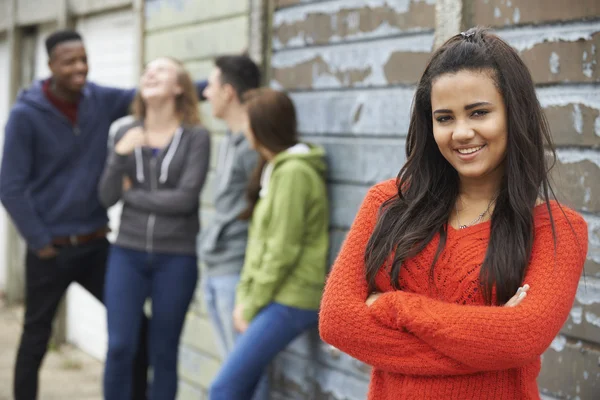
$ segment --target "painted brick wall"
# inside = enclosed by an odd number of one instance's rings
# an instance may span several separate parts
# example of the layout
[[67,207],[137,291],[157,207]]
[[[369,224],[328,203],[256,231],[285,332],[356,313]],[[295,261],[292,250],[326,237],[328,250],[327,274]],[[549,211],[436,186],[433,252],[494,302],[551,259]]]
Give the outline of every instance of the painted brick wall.
[[[330,193],[332,200],[332,259],[335,254],[369,185],[396,175],[404,160],[404,144],[414,86],[430,53],[436,28],[434,19],[435,1],[403,0],[372,1],[334,0],[316,1],[277,0],[272,32],[271,85],[290,91],[298,109],[300,129],[304,139],[324,145],[328,151]],[[545,354],[539,384],[544,399],[597,399],[600,393],[600,213],[600,74],[598,65],[598,49],[600,33],[600,3],[593,0],[578,0],[567,2],[536,0],[474,0],[461,2],[474,24],[491,26],[520,52],[530,69],[537,84],[539,98],[549,120],[558,149],[558,164],[553,175],[560,199],[582,213],[589,223],[590,247],[586,269],[571,315],[560,334]],[[331,352],[314,332],[297,341],[275,364],[277,399],[365,399],[369,368],[345,355]]]

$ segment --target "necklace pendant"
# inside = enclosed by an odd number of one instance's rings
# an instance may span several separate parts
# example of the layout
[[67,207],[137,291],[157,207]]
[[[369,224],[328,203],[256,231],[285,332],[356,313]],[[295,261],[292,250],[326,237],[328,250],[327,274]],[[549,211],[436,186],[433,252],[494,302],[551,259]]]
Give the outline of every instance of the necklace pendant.
[[459,225],[459,229],[464,229],[468,227],[467,225]]

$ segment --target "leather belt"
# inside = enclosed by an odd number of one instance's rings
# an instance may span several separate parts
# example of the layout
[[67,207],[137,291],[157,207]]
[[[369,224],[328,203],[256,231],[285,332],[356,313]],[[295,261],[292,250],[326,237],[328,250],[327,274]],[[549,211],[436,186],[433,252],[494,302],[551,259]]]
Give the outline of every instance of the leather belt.
[[82,245],[89,242],[100,238],[104,238],[110,230],[107,226],[88,234],[77,235],[73,235],[62,237],[58,237],[53,239],[52,244],[56,246],[75,246]]

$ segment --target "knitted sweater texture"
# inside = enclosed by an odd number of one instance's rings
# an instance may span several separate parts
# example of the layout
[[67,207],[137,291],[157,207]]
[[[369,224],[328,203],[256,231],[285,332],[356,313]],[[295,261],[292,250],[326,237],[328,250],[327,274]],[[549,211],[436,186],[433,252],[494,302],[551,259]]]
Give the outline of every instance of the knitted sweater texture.
[[370,189],[349,232],[327,282],[320,312],[320,334],[324,341],[373,367],[369,392],[369,400],[436,399],[540,399],[536,381],[541,365],[540,356],[546,350],[565,322],[572,306],[587,252],[587,226],[582,217],[566,207],[551,203],[556,239],[555,243],[549,214],[546,205],[537,206],[534,212],[534,242],[530,261],[523,283],[531,287],[524,301],[516,307],[486,306],[479,283],[479,275],[490,235],[490,222],[485,222],[458,231],[449,226],[446,246],[435,266],[434,283],[430,283],[429,272],[439,241],[438,236],[420,253],[403,264],[400,274],[400,290],[394,290],[389,281],[389,268],[382,268],[376,280],[378,291],[385,293],[369,307],[364,303],[368,296],[364,259],[365,247],[375,225],[381,203],[397,194],[396,181],[390,180],[377,185]]

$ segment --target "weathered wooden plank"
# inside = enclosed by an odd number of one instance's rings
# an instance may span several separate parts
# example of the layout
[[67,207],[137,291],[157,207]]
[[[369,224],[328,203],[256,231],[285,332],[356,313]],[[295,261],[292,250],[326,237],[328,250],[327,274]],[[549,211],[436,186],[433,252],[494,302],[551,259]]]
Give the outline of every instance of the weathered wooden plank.
[[313,92],[292,93],[291,96],[297,108],[299,131],[305,134],[352,134],[392,136],[405,135],[408,130],[410,108],[414,92],[413,88],[396,87],[382,89],[364,90]]
[[350,40],[379,38],[406,32],[410,32],[430,30],[434,29],[435,1],[431,0],[420,1],[416,0],[378,0],[366,2],[362,0],[338,0],[332,1],[316,2],[275,11],[274,20],[273,49],[279,49],[289,47],[299,47],[309,45],[331,43]]
[[318,144],[324,147],[327,153],[328,171],[329,178],[334,181],[350,182],[357,184],[373,184],[385,180],[396,177],[405,160],[405,143],[403,139],[397,138],[376,139],[356,138],[339,138],[322,136],[324,137],[311,137],[307,141]]
[[[537,89],[538,98],[548,117],[554,137],[559,144],[573,144],[600,145],[600,92],[595,85],[573,85],[565,84],[545,87]],[[567,114],[569,110],[573,110],[571,114]]]
[[217,1],[207,0],[184,0],[180,1],[164,0],[156,0],[152,1],[147,1],[145,9],[146,15],[146,31],[150,31],[179,26],[185,24],[199,23],[207,20],[222,19],[233,16],[237,16],[248,12],[248,1],[242,0],[221,0]]
[[553,342],[550,348],[544,353],[542,361],[542,369],[537,382],[542,393],[554,396],[563,399],[596,399],[600,389],[600,366],[598,362],[600,355],[600,347],[580,343],[582,342],[568,340],[563,336],[559,335]]
[[132,0],[68,0],[68,5],[70,14],[77,16],[92,13],[124,7],[134,4]]
[[366,398],[368,387],[368,381],[342,372],[337,370],[328,368],[312,359],[302,357],[288,353],[284,353],[277,358],[273,365],[272,383],[276,395],[283,399],[302,399],[321,400],[325,399],[336,400],[361,400]]
[[218,342],[212,327],[207,317],[202,317],[198,316],[193,313],[188,313],[182,335],[181,343],[193,348],[198,351],[204,353],[219,360],[221,356],[218,350]]
[[[287,89],[320,89],[381,86],[393,84],[412,84],[418,81],[429,58],[434,36],[428,32],[423,34],[383,39],[373,42],[350,43],[334,46],[307,47],[276,52],[272,58],[272,73],[274,85]],[[549,27],[502,30],[498,34],[518,49],[530,70],[535,81],[540,84],[564,82],[596,82],[600,80],[599,54],[596,50],[600,45],[600,23],[590,23],[565,26],[557,30]]]
[[520,53],[531,72],[534,80],[538,84],[544,84],[562,82],[600,82],[600,69],[598,65],[600,57],[596,49],[600,48],[600,24],[598,24],[596,32],[589,37],[575,41],[546,42],[538,44]]
[[330,226],[340,229],[346,229],[350,227],[352,223],[368,189],[368,186],[360,186],[340,184],[329,184],[330,208]]
[[216,375],[220,367],[220,363],[214,358],[197,351],[191,347],[181,344],[179,354],[179,375],[183,378],[196,386],[205,390],[208,389],[210,384]]
[[17,10],[16,15],[17,23],[21,25],[38,24],[45,22],[48,22],[56,20],[58,7],[58,0],[49,0],[41,2],[38,0],[17,0]]
[[588,262],[586,272],[590,273],[593,276],[600,275],[600,214],[596,214],[582,213],[588,225],[588,252],[587,256]]
[[591,342],[597,342],[600,337],[600,279],[591,277],[584,277],[581,281],[578,289],[574,306],[571,311],[569,317],[561,331],[564,334],[572,338],[585,340]]
[[567,2],[554,2],[550,5],[547,0],[477,0],[473,2],[473,19],[478,24],[484,26],[500,26],[516,24],[537,24],[558,21],[563,22],[571,20],[588,19],[600,15],[600,3],[595,0],[574,0]]
[[594,213],[595,212],[600,212],[600,151],[588,149],[559,149],[557,152],[557,164],[553,170],[552,174],[559,199],[573,208]]
[[233,53],[238,53],[247,46],[248,16],[244,15],[224,20],[195,25],[190,25],[176,29],[147,33],[145,39],[145,58],[147,62],[160,56],[170,56],[185,61],[207,59],[220,54]]
[[[407,132],[410,119],[410,111],[414,89],[405,87],[337,91],[297,92],[291,94],[298,112],[299,130],[304,134],[346,135],[350,134],[392,136],[404,136]],[[576,111],[553,130],[554,136],[560,138],[560,143],[573,143],[600,144],[600,119],[593,117],[600,112],[600,91],[593,85],[563,85],[537,88],[537,93],[541,104],[552,116],[551,122],[557,120],[570,110],[580,110],[582,116]]]
[[376,45],[371,42],[364,42],[325,47],[316,47],[297,49],[275,53],[271,59],[272,77],[275,85],[287,89],[325,89],[342,87],[384,86],[390,84],[415,84],[420,77],[428,60],[433,43],[433,34],[426,33],[419,35],[392,38],[378,41]]
[[596,146],[600,144],[600,109],[590,107],[577,103],[572,103],[565,105],[548,106],[544,109],[545,113],[553,134],[554,141],[556,145],[561,145]]

